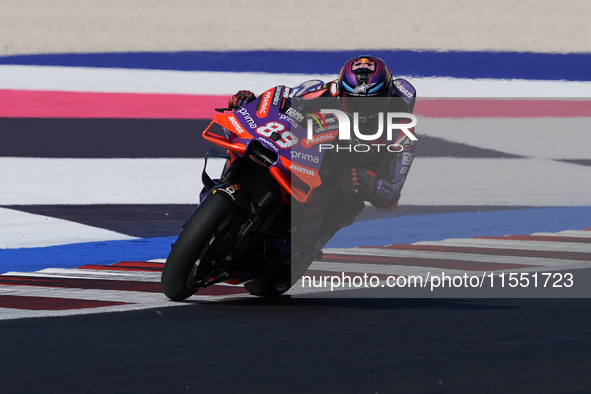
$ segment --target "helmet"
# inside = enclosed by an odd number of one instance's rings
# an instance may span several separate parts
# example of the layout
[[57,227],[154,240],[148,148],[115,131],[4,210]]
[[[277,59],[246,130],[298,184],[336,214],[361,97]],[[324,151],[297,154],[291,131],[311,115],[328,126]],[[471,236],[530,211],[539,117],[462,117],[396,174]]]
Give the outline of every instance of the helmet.
[[348,60],[344,65],[339,75],[338,80],[340,95],[344,97],[350,96],[359,97],[357,96],[368,97],[389,97],[390,85],[392,78],[391,72],[382,59],[372,56],[358,56]]
[[358,56],[348,60],[343,67],[336,82],[338,86],[338,96],[340,96],[342,101],[341,106],[350,116],[357,112],[360,123],[364,128],[369,129],[374,128],[377,122],[379,112],[386,112],[390,107],[390,86],[392,79],[391,71],[382,59],[372,56]]

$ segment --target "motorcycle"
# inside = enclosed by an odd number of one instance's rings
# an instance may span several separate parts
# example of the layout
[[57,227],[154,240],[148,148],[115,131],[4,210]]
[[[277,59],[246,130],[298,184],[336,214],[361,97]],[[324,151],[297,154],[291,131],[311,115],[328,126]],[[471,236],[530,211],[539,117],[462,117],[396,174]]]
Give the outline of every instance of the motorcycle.
[[[322,142],[337,138],[338,124],[313,111],[292,106],[293,89],[283,86],[276,86],[266,91],[254,101],[227,114],[229,108],[217,109],[219,113],[202,133],[204,139],[222,148],[225,152],[210,150],[206,156],[202,177],[204,186],[203,199],[191,216],[182,226],[180,234],[172,247],[163,269],[161,280],[162,292],[173,301],[185,300],[199,290],[217,283],[243,284],[248,293],[259,296],[275,296],[285,293],[304,273],[336,230],[327,224],[326,218],[331,209],[363,205],[363,201],[352,201],[353,197],[344,193],[335,169],[336,165],[325,152],[312,148]],[[207,158],[225,158],[225,167],[219,179],[213,180],[207,173]],[[307,138],[308,119],[314,119],[314,133],[312,140]]]

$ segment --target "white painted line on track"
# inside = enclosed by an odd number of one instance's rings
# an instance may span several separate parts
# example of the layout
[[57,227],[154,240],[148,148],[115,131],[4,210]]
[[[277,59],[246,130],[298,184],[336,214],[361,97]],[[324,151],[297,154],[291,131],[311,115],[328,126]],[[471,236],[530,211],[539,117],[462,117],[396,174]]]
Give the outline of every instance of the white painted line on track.
[[541,266],[554,267],[558,266],[581,265],[580,261],[574,260],[536,257],[510,256],[486,254],[475,254],[438,251],[406,250],[377,248],[333,248],[324,250],[325,254],[331,253],[349,255],[353,256],[360,255],[406,258],[413,259],[425,259],[446,260],[469,261],[477,263],[510,264]]
[[[365,264],[351,263],[346,261],[340,262],[324,262],[314,262],[310,267],[311,270],[316,270],[331,271],[336,273],[347,272],[363,274],[367,273],[369,275],[373,274],[396,275],[400,275],[404,276],[409,275],[427,275],[427,273],[441,270],[441,268],[424,267],[416,266],[403,266],[383,264]],[[453,274],[462,274],[467,271],[462,270],[448,269],[444,269],[446,273]]]
[[128,280],[147,282],[159,282],[160,280],[161,272],[135,271],[112,270],[114,271],[104,270],[76,269],[49,268],[33,272],[15,272],[13,271],[2,274],[8,276],[22,276],[35,277],[58,278],[83,279],[92,279],[113,280],[130,281]]
[[[507,117],[500,113],[497,117],[443,118],[437,118],[419,117],[416,130],[419,139],[417,147],[417,157],[421,157],[419,149],[421,136],[427,136],[439,138],[451,142],[464,144],[483,149],[487,149],[534,159],[587,159],[591,157],[588,148],[591,144],[591,117],[567,117],[562,118],[552,117],[517,118]],[[568,141],[571,143],[557,143],[556,136],[557,130],[561,130],[560,137],[562,141]],[[447,152],[441,150],[441,156],[446,156]],[[591,116],[591,100],[588,112]]]
[[545,236],[566,237],[571,237],[585,239],[591,238],[591,231],[579,230],[581,231],[573,230],[564,230],[566,231],[561,231],[556,233],[544,232],[539,232],[531,234],[531,235],[536,236]]
[[413,163],[411,174],[405,184],[400,201],[400,205],[470,205],[484,206],[489,205],[509,206],[591,206],[591,182],[585,182],[584,179],[591,179],[591,166],[583,166],[543,159],[517,159],[499,158],[495,159],[477,158],[422,158],[418,156]]
[[508,249],[533,250],[542,251],[574,252],[591,253],[591,245],[587,244],[560,242],[520,241],[522,240],[487,239],[466,238],[464,239],[448,239],[440,241],[422,241],[414,243],[413,245],[453,246],[480,247],[485,248]]
[[223,95],[230,95],[241,89],[246,89],[261,93],[271,87],[278,85],[294,86],[311,79],[331,80],[337,77],[332,74],[289,74],[241,72],[191,71],[133,69],[78,67],[9,65],[0,65],[0,89],[36,90],[86,92],[135,93]]
[[[271,87],[278,85],[295,86],[307,80],[316,79],[330,81],[336,78],[337,74],[307,74],[285,73],[244,72],[188,71],[78,67],[11,65],[0,65],[0,89],[95,92],[144,93],[222,95],[230,95],[241,89],[249,89],[259,94]],[[584,81],[547,81],[512,79],[471,79],[467,78],[398,76],[412,82],[423,97],[479,97],[502,98],[510,97],[569,98],[587,98],[591,96],[591,82]]]
[[0,295],[8,294],[18,296],[53,298],[63,298],[83,300],[120,302],[130,303],[159,302],[165,301],[166,297],[161,293],[139,292],[135,291],[119,290],[89,289],[54,287],[45,287],[21,285],[15,286],[0,286]]
[[0,249],[39,247],[89,242],[139,239],[138,238],[100,228],[46,216],[28,213],[6,208],[0,208]]
[[9,320],[29,318],[67,317],[65,316],[85,315],[101,313],[107,313],[124,312],[138,310],[176,306],[183,306],[183,304],[173,305],[167,305],[170,303],[162,302],[157,303],[135,304],[102,307],[83,309],[60,310],[56,311],[48,310],[31,310],[7,308],[0,308],[0,320]]
[[0,320],[9,320],[25,318],[35,318],[62,317],[80,315],[85,315],[101,313],[110,313],[134,311],[141,310],[159,308],[180,307],[195,306],[195,302],[217,302],[229,299],[242,298],[247,295],[239,294],[238,295],[218,296],[193,296],[183,303],[175,302],[168,300],[153,302],[146,302],[93,308],[56,310],[31,310],[7,308],[0,308]]
[[[196,204],[202,185],[199,173],[203,167],[203,159],[52,159],[30,158],[0,158],[0,179],[12,187],[0,189],[0,205],[97,204]],[[591,166],[583,166],[543,159],[434,158],[418,158],[413,162],[412,173],[405,185],[400,204],[423,205],[480,205],[521,206],[591,206],[591,183],[580,180],[591,179]],[[221,173],[224,159],[210,161],[207,171],[213,175]],[[549,178],[553,182],[549,188]]]
[[[1,188],[0,193],[0,205],[66,204],[196,204],[202,187],[200,173],[203,168],[204,159],[76,159],[50,158],[10,158],[2,157],[0,161],[0,178],[4,184],[10,184],[11,188]],[[220,174],[224,164],[224,159],[208,159],[208,169],[211,174]]]

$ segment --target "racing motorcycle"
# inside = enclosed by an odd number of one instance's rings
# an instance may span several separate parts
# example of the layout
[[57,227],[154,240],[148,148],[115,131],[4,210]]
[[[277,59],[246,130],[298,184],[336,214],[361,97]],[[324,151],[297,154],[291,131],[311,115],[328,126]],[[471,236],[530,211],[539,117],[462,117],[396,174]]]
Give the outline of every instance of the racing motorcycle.
[[[202,177],[204,188],[202,201],[182,227],[180,234],[172,247],[163,269],[161,281],[163,293],[173,301],[185,300],[199,290],[217,283],[243,284],[250,294],[261,296],[275,296],[286,292],[303,274],[336,230],[329,231],[324,220],[329,209],[339,209],[339,204],[351,206],[353,197],[344,193],[333,163],[326,156],[330,156],[316,148],[319,143],[337,138],[339,125],[304,109],[293,106],[291,89],[284,86],[277,86],[266,91],[256,100],[228,114],[229,108],[221,109],[201,136],[226,151],[210,150],[206,156]],[[207,158],[225,158],[225,167],[219,179],[214,180],[207,173]],[[314,132],[312,140],[307,138],[308,120],[314,118]]]

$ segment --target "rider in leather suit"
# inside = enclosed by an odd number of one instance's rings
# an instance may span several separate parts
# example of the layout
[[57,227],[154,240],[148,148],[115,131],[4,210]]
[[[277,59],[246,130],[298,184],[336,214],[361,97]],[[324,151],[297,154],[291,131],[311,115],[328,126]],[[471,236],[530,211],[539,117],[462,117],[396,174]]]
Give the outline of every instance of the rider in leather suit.
[[[292,89],[291,97],[316,98],[335,98],[343,111],[351,116],[360,97],[375,97],[382,98],[381,103],[385,103],[385,107],[372,111],[376,113],[380,111],[412,113],[416,98],[416,91],[410,83],[403,79],[394,79],[390,70],[382,59],[372,56],[357,56],[348,60],[342,68],[337,79],[326,83],[319,80],[308,81]],[[395,129],[391,141],[383,141],[404,146],[404,151],[393,153],[385,149],[377,150],[373,149],[364,153],[342,151],[344,165],[339,174],[344,187],[357,196],[359,201],[368,201],[380,211],[389,211],[395,209],[398,203],[400,195],[414,157],[414,141],[410,140],[401,130]],[[241,90],[230,98],[229,107],[236,109],[256,99],[255,95],[247,90]],[[341,227],[351,224],[356,216],[364,208],[362,206],[340,214],[340,218],[333,218],[335,227]],[[375,115],[361,118],[359,128],[368,130],[377,125]],[[358,143],[353,136],[351,143]]]

